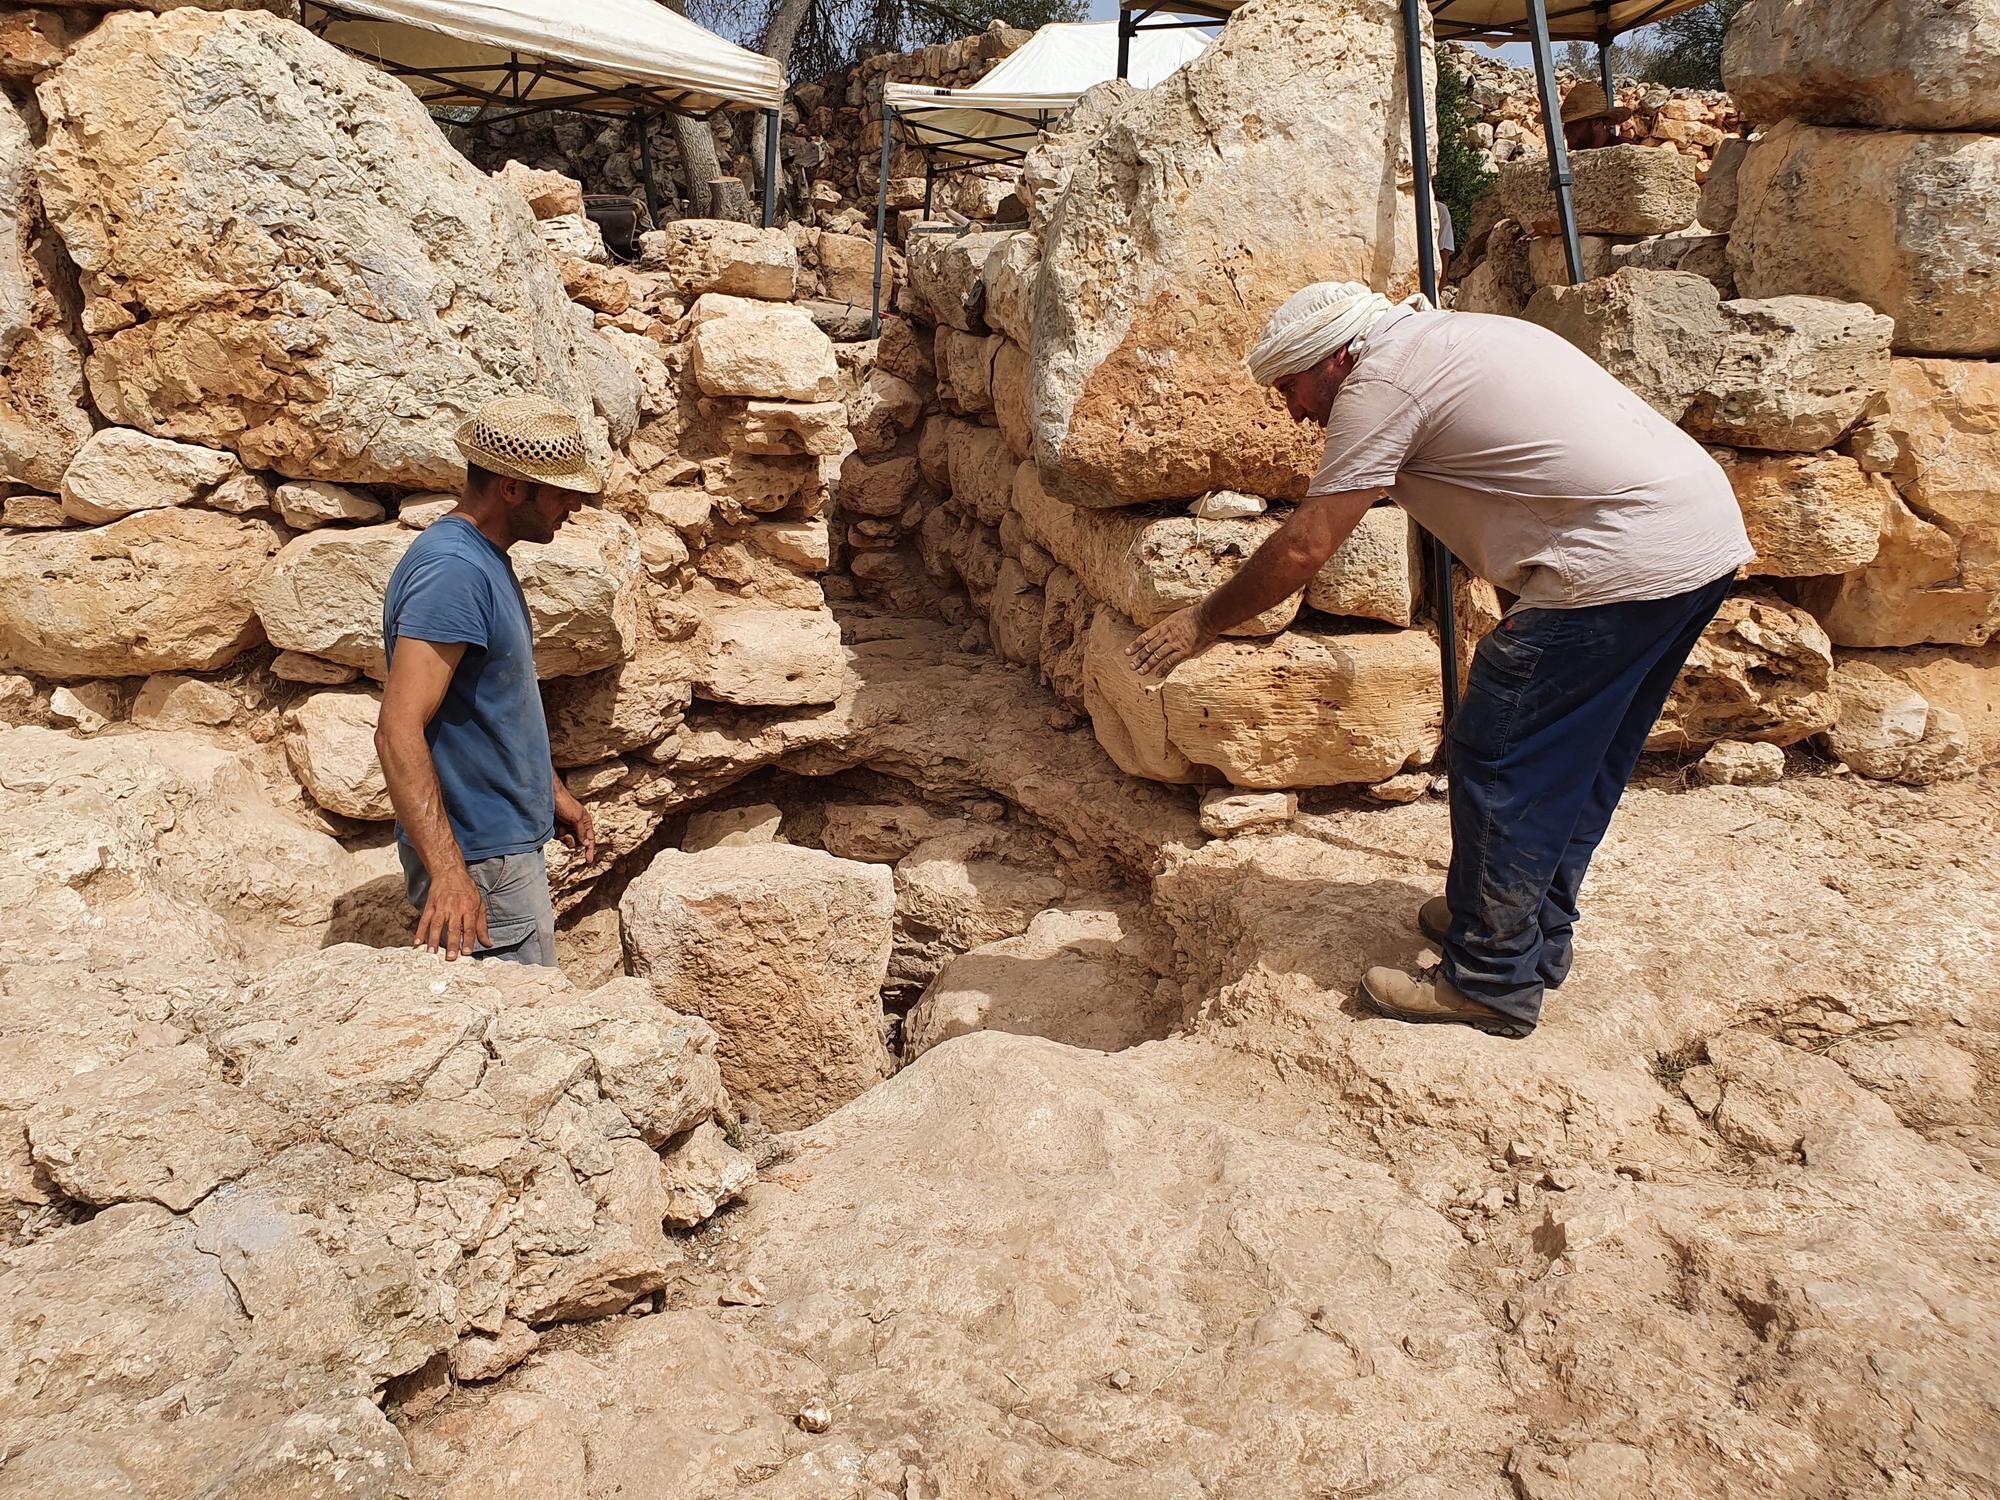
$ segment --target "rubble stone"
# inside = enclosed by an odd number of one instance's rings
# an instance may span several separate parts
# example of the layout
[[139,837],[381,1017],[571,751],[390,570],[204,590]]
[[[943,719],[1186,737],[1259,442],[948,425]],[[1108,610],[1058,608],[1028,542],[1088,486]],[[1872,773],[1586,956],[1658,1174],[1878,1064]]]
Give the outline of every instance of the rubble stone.
[[2000,632],[2000,581],[1983,572],[1977,585],[1964,575],[1959,538],[1918,514],[1898,496],[1891,495],[1875,558],[1862,568],[1839,577],[1802,580],[1790,586],[1792,595],[1818,618],[1835,645],[1862,647],[1910,646],[1928,643],[1982,645]]
[[82,354],[70,331],[55,254],[56,236],[43,215],[33,176],[34,145],[27,122],[10,98],[0,97],[0,479],[53,493],[94,426],[86,409]]
[[1859,418],[1865,405],[1887,378],[1893,320],[1860,303],[1843,303],[1815,297],[1787,296],[1722,302],[1724,329],[1720,353],[1707,384],[1696,392],[1681,421],[1686,431],[1705,441],[1772,450],[1808,453],[1833,446]]
[[1728,738],[1789,746],[1827,728],[1838,709],[1832,686],[1833,664],[1828,636],[1808,613],[1780,601],[1753,593],[1727,598],[1691,654],[1647,742],[1647,750],[1687,750]]
[[1782,748],[1770,743],[1723,740],[1710,747],[1695,767],[1696,777],[1706,785],[1774,785],[1783,778],[1785,758]]
[[1845,573],[1867,564],[1876,554],[1891,492],[1885,480],[1867,473],[1852,459],[1837,453],[1772,455],[1744,453],[1732,456],[1723,464],[1743,513],[1746,530],[1757,555],[1745,570],[1750,576],[1807,577]]
[[244,470],[230,453],[149,436],[126,428],[108,428],[93,434],[78,452],[62,479],[62,508],[72,519],[91,524],[106,523],[143,510],[169,506],[198,504],[221,483]]
[[312,694],[293,705],[285,720],[285,751],[293,772],[318,805],[342,816],[365,821],[390,821],[395,815],[373,740],[381,703],[374,693],[333,691]]
[[380,521],[385,515],[384,506],[349,487],[324,481],[296,481],[278,486],[275,493],[276,506],[285,524],[295,530],[304,531],[334,523]]
[[701,390],[709,395],[746,397],[797,402],[826,402],[839,398],[838,370],[831,341],[800,310],[774,305],[768,311],[711,318],[695,323],[690,340],[692,367]]
[[[1639,236],[1672,233],[1695,221],[1700,192],[1694,158],[1652,147],[1621,145],[1573,152],[1568,156],[1573,176],[1572,197],[1577,229],[1581,234]],[[1501,212],[1531,237],[1557,235],[1561,226],[1546,159],[1530,158],[1503,164],[1496,184]]]
[[710,293],[787,302],[795,295],[799,265],[797,251],[782,229],[761,229],[730,220],[680,218],[641,236],[641,269],[665,273],[678,296],[691,299]]
[[1709,387],[1725,333],[1719,294],[1708,280],[1691,274],[1622,268],[1609,277],[1575,286],[1545,287],[1534,293],[1524,315],[1575,344],[1671,422],[1679,423],[1695,399]]
[[1827,749],[1853,770],[1868,777],[1923,785],[1973,772],[1966,727],[1956,714],[1934,708],[1906,682],[1870,662],[1844,661],[1835,669],[1834,684],[1839,701],[1838,716],[1823,738]]
[[1993,479],[2000,471],[2000,364],[1965,360],[1892,359],[1881,392],[1847,446],[1866,470],[1887,474],[1913,512],[1949,534],[1958,544],[1958,579],[1965,588],[2000,591],[2000,491]]
[[1213,837],[1226,837],[1249,829],[1286,826],[1296,817],[1298,809],[1297,796],[1295,792],[1245,793],[1218,789],[1205,792],[1201,800],[1200,821],[1203,832]]
[[775,608],[752,601],[717,600],[702,605],[702,632],[694,686],[695,696],[712,701],[750,706],[795,706],[832,703],[839,697],[844,669],[839,626],[824,610]]

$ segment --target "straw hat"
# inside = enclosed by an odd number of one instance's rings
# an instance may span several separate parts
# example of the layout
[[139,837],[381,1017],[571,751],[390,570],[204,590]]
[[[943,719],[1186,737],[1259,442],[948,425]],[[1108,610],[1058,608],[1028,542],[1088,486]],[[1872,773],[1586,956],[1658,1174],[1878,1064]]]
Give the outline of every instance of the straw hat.
[[496,474],[591,495],[602,493],[606,478],[591,464],[581,424],[572,413],[539,394],[529,392],[500,396],[486,402],[456,432],[456,443],[467,462]]
[[1620,121],[1628,117],[1633,111],[1610,105],[1600,84],[1586,80],[1575,82],[1563,97],[1560,113],[1560,121],[1564,126],[1604,118]]

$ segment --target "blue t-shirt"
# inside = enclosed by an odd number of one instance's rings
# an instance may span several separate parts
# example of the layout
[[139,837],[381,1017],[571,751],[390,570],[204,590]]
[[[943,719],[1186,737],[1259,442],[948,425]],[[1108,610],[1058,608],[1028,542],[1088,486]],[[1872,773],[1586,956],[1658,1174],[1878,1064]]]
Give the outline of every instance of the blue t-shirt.
[[553,835],[554,799],[549,738],[534,665],[532,626],[525,598],[505,553],[462,517],[446,516],[423,531],[405,553],[389,580],[383,608],[384,641],[391,662],[400,636],[466,646],[443,699],[425,730],[450,824],[466,862],[539,850]]

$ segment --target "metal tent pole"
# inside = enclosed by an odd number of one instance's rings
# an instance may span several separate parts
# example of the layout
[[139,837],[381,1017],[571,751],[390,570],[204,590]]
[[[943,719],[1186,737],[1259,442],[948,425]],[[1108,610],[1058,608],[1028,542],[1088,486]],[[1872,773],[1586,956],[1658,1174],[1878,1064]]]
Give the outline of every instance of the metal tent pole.
[[927,154],[925,158],[925,186],[923,208],[924,219],[932,218],[935,172],[935,160]]
[[1600,78],[1608,106],[1616,107],[1615,83],[1613,75],[1612,48],[1613,37],[1608,30],[1601,30],[1597,39],[1597,49]]
[[[1421,285],[1434,306],[1439,302],[1435,230],[1435,206],[1428,135],[1428,94],[1424,75],[1421,0],[1402,0],[1404,65],[1414,177],[1415,213]],[[1444,711],[1448,723],[1458,708],[1457,645],[1452,580],[1453,558],[1444,543],[1426,532],[1436,584]]]
[[776,108],[762,111],[765,131],[764,152],[764,174],[762,208],[762,227],[769,228],[775,225],[777,190],[777,172],[780,142],[780,113]]
[[1128,11],[1121,5],[1118,14],[1116,78],[1122,80],[1129,76],[1130,46],[1136,23]]
[[892,108],[885,97],[883,104],[882,126],[883,136],[879,162],[878,199],[876,212],[874,274],[871,310],[870,338],[878,336],[880,331],[882,286],[884,273],[887,190],[894,119]]
[[1577,284],[1584,280],[1581,250],[1576,226],[1569,159],[1561,124],[1545,0],[1527,0],[1530,35],[1550,165],[1550,179],[1556,198],[1570,283]]
[[645,196],[647,212],[653,228],[658,229],[660,225],[658,202],[650,142],[650,112],[641,110],[635,116],[639,139],[642,185]]

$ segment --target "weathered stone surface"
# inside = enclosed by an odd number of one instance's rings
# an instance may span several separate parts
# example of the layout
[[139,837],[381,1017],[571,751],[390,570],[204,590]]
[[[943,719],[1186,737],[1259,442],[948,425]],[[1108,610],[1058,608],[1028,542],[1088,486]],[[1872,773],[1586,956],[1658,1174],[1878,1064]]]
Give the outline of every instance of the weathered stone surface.
[[1871,662],[1843,661],[1834,672],[1834,687],[1839,702],[1838,717],[1822,738],[1827,749],[1855,772],[1870,777],[1919,785],[1970,774],[1973,769],[1965,726],[1955,713],[1934,709],[1910,684]]
[[1737,177],[1743,158],[1749,147],[1748,139],[1736,137],[1724,141],[1717,147],[1707,176],[1702,185],[1697,218],[1702,226],[1715,233],[1726,234],[1732,227],[1737,208],[1738,196]]
[[821,841],[828,851],[844,859],[893,864],[931,838],[965,823],[962,818],[940,814],[920,805],[908,803],[838,804],[827,806]]
[[285,533],[268,521],[179,508],[164,508],[131,515],[108,526],[0,535],[0,665],[54,677],[119,676],[166,671],[215,669],[264,639],[250,596],[270,574]]
[[1566,338],[1654,407],[1665,419],[1678,424],[1696,397],[1709,388],[1725,333],[1718,291],[1707,279],[1687,273],[1623,269],[1608,277],[1574,286],[1545,287],[1534,293],[1524,315]]
[[1366,512],[1351,534],[1307,585],[1305,605],[1330,615],[1370,619],[1400,626],[1412,625],[1422,590],[1421,554],[1412,525],[1406,514],[1393,504],[1381,504]]
[[643,618],[631,658],[593,672],[551,678],[541,688],[552,757],[558,768],[569,769],[658,744],[675,733],[692,698],[692,678],[702,659],[698,621],[691,611],[673,611],[671,619]]
[[777,608],[746,600],[717,598],[700,599],[701,632],[696,655],[695,696],[711,701],[743,705],[795,706],[832,703],[839,697],[844,666],[839,626],[824,610]]
[[1037,913],[1063,897],[1064,881],[1047,868],[1044,852],[1013,837],[1005,827],[976,824],[942,832],[918,846],[895,865],[896,939],[887,976],[891,982],[918,988],[928,984],[951,958],[977,946],[1023,933]]
[[285,524],[295,530],[304,531],[328,524],[346,522],[364,523],[381,520],[386,512],[380,503],[348,487],[324,481],[295,481],[277,486],[274,502]]
[[245,470],[231,453],[153,437],[127,428],[108,428],[93,434],[78,452],[62,479],[62,501],[66,515],[86,523],[105,523],[139,511],[167,506],[201,504],[210,491]]
[[830,301],[864,309],[871,305],[874,287],[874,243],[872,235],[826,231],[819,235],[816,247],[820,296]]
[[1287,0],[1242,12],[1209,49],[1162,84],[1114,104],[1100,133],[1078,151],[1065,194],[1043,236],[1033,339],[1035,454],[1052,489],[1081,504],[1193,497],[1223,487],[1280,498],[1301,496],[1317,455],[1312,433],[1291,421],[1274,394],[1251,383],[1241,361],[1272,310],[1301,285],[1319,279],[1360,279],[1400,297],[1414,288],[1415,230],[1398,74],[1384,62],[1399,55],[1399,14],[1384,0],[1339,9]]
[[935,356],[939,397],[950,409],[973,416],[993,411],[993,367],[999,349],[1006,341],[997,335],[977,336],[943,325],[935,333]]
[[1723,340],[1708,383],[1697,390],[1682,419],[1683,428],[1702,440],[1763,449],[1807,453],[1833,446],[1860,417],[1863,409],[1887,378],[1893,321],[1863,304],[1813,297],[1787,296],[1762,299],[1739,299],[1722,303]]
[[1867,303],[1894,318],[1897,352],[2000,356],[2000,299],[1991,294],[2000,272],[2000,134],[1887,132],[1829,129],[1787,121],[1772,128],[1751,146],[1738,173],[1738,208],[1729,247],[1739,290],[1749,297],[1806,294]]
[[662,1167],[663,1221],[668,1227],[684,1229],[699,1227],[723,1206],[740,1198],[754,1181],[756,1173],[752,1158],[730,1144],[722,1128],[709,1119],[696,1126],[686,1139],[678,1143]]
[[1766,125],[1791,116],[1822,124],[1927,129],[1993,128],[2000,125],[2000,13],[1987,4],[1954,4],[1947,0],[1898,0],[1889,6],[1842,0],[1830,5],[1797,0],[1755,0],[1733,17],[1726,34],[1723,61],[1725,84],[1745,118]]
[[[379,679],[387,672],[381,636],[381,602],[394,567],[418,533],[394,523],[314,531],[293,539],[248,593],[271,643],[285,649],[356,667]],[[624,520],[608,511],[588,507],[571,518],[550,544],[518,543],[509,556],[527,598],[536,635],[536,670],[542,678],[593,672],[630,657],[638,632],[638,590],[641,568],[636,534]]]
[[989,603],[989,618],[994,648],[1006,660],[1014,664],[1038,668],[1041,654],[1040,640],[1045,601],[1040,587],[1031,583],[1027,571],[1015,557],[1005,557],[1001,562]]
[[946,964],[905,1020],[905,1055],[911,1060],[951,1038],[988,1030],[1043,1037],[1071,1046],[1109,1053],[1163,1035],[1179,1016],[1170,992],[1163,993],[1161,981],[1171,966],[1171,955],[1139,913],[1129,908],[1082,906],[1055,908],[1037,914],[1022,933],[976,947]]
[[0,76],[26,83],[59,64],[84,26],[72,22],[61,9],[25,7],[0,16]]
[[1531,264],[1529,243],[1511,218],[1497,222],[1487,239],[1485,256],[1459,283],[1456,307],[1462,311],[1504,316],[1520,316],[1537,290]]
[[947,436],[947,469],[950,490],[956,504],[983,525],[997,526],[1009,510],[1018,464],[999,430],[956,420],[949,425]]
[[2000,633],[2000,581],[1983,572],[1977,585],[1964,574],[1959,538],[1915,512],[1898,496],[1890,497],[1876,555],[1868,565],[1842,577],[1805,580],[1791,585],[1791,594],[1817,617],[1835,644],[1862,647],[1907,646],[1927,643],[1981,645]]
[[492,175],[496,183],[519,194],[538,220],[584,214],[583,191],[579,182],[558,172],[531,168],[511,159]]
[[2000,643],[1990,643],[1984,647],[1923,648],[1861,654],[1842,652],[1842,662],[1860,659],[1871,661],[1915,687],[1931,707],[1955,714],[1965,726],[1973,758],[1983,767],[2000,761]]
[[1032,342],[1036,286],[1040,268],[1040,243],[1035,233],[1023,231],[1005,238],[986,258],[980,275],[985,290],[984,311],[988,326],[1025,350]]
[[1224,640],[1157,681],[1138,677],[1123,654],[1137,630],[1112,610],[1099,609],[1090,630],[1084,667],[1084,695],[1100,744],[1127,773],[1173,782],[1225,779],[1241,788],[1278,789],[1374,783],[1430,757],[1437,747],[1441,722],[1437,647],[1420,631],[1326,634],[1289,631],[1270,641]]
[[[491,182],[447,144],[419,102],[397,81],[291,23],[256,10],[216,13],[184,7],[161,17],[111,14],[39,88],[48,134],[36,162],[42,197],[82,276],[90,390],[106,419],[155,434],[235,450],[252,466],[299,477],[457,489],[464,467],[451,436],[458,423],[488,397],[531,386],[577,412],[602,457],[605,447],[580,370],[584,338],[525,202]],[[245,212],[245,183],[259,184],[254,211]]]
[[1710,747],[1695,767],[1696,777],[1706,785],[1773,785],[1782,779],[1785,767],[1785,753],[1778,745],[1762,742],[1723,740]]
[[59,529],[72,523],[57,497],[29,494],[15,494],[0,500],[0,525],[10,529],[31,530]]
[[220,726],[237,717],[244,706],[230,691],[214,682],[198,677],[169,673],[149,676],[132,702],[131,721],[151,727]]
[[894,453],[870,458],[858,450],[844,461],[840,474],[839,507],[843,513],[859,517],[890,518],[900,516],[917,490],[920,479],[919,459],[914,454]]
[[[1695,220],[1700,192],[1694,158],[1671,151],[1634,144],[1572,152],[1569,157],[1574,180],[1572,194],[1579,233],[1598,235],[1646,235],[1672,233]],[[1503,163],[1497,185],[1502,215],[1517,222],[1528,236],[1553,236],[1561,229],[1546,159],[1538,156]]]
[[781,841],[782,810],[773,804],[757,803],[740,806],[705,810],[691,814],[679,845],[685,853],[698,853],[712,848],[753,846]]
[[992,385],[995,418],[1011,452],[1018,458],[1027,459],[1032,454],[1033,426],[1029,398],[1032,382],[1032,365],[1027,349],[1009,339],[1000,339],[994,355]]
[[1014,238],[1010,233],[976,232],[964,235],[930,234],[912,236],[906,247],[905,260],[909,292],[933,324],[973,332],[984,332],[984,318],[975,316],[966,301],[979,285],[988,256]]
[[905,379],[879,368],[871,371],[847,409],[847,424],[858,452],[874,455],[888,451],[907,433],[915,431],[922,421],[925,403],[922,394]]
[[891,948],[894,889],[889,870],[782,843],[690,854],[665,850],[628,886],[620,905],[628,961],[634,973],[649,978],[660,1003],[704,1016],[716,1027],[722,1073],[737,1103],[758,1112],[773,1129],[794,1129],[823,1117],[888,1075],[879,992]]
[[690,299],[710,292],[786,302],[794,296],[798,271],[798,253],[782,228],[762,229],[729,220],[681,219],[641,236],[641,268],[666,273],[677,294]]
[[1297,816],[1298,800],[1294,792],[1258,793],[1233,792],[1219,789],[1202,794],[1200,820],[1203,832],[1213,837],[1225,837],[1251,829],[1286,826]]
[[56,262],[54,232],[44,219],[32,172],[34,150],[28,126],[11,99],[0,98],[0,479],[54,492],[73,458],[91,433],[92,424],[85,407],[82,355],[66,323],[62,277]]
[[774,304],[757,311],[703,319],[695,324],[690,341],[692,366],[698,386],[705,394],[803,402],[831,402],[839,396],[838,370],[831,341],[796,307]]
[[1847,446],[1867,470],[1887,474],[1914,513],[1946,532],[1959,544],[1958,577],[1966,589],[2000,590],[2000,437],[2000,364],[1961,360],[1892,359],[1881,393]]
[[1646,745],[1648,750],[1685,750],[1728,739],[1790,745],[1825,729],[1832,721],[1838,705],[1832,690],[1832,656],[1826,632],[1804,611],[1758,594],[1728,598],[1693,650]]
[[1728,259],[1727,234],[1702,232],[1702,226],[1697,225],[1679,233],[1614,245],[1610,253],[1610,271],[1629,266],[1637,269],[1674,270],[1701,276],[1712,283],[1724,298],[1733,298],[1736,293],[1733,268]]
[[367,821],[390,821],[395,815],[373,740],[381,703],[373,692],[315,692],[293,705],[286,715],[284,741],[287,758],[295,775],[318,805],[346,817]]
[[1771,455],[1744,453],[1726,457],[1723,465],[1743,513],[1746,530],[1758,555],[1746,568],[1751,576],[1806,577],[1845,573],[1867,564],[1877,553],[1883,521],[1893,496],[1885,480],[1866,473],[1853,459],[1838,453]]

